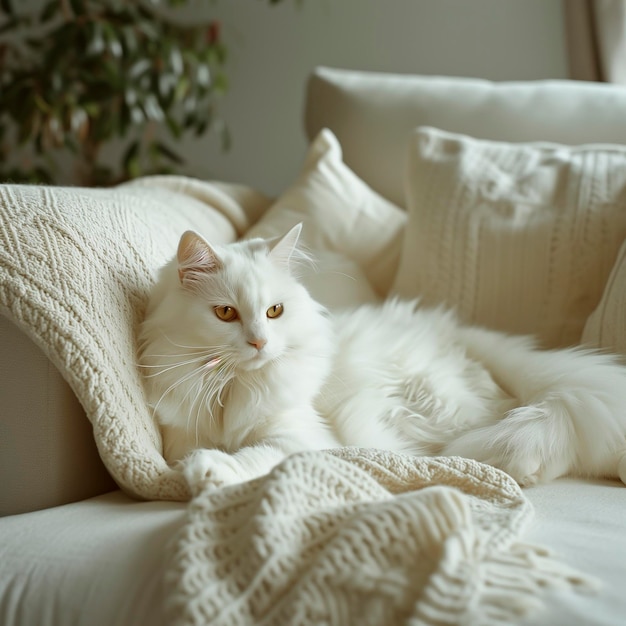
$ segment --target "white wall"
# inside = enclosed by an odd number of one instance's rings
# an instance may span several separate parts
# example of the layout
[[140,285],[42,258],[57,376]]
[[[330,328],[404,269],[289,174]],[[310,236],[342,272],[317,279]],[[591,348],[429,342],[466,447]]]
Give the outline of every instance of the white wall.
[[228,41],[230,51],[229,68],[230,90],[220,107],[233,135],[233,145],[229,153],[221,153],[210,140],[187,141],[184,152],[190,160],[188,172],[196,176],[246,183],[271,194],[279,193],[298,171],[306,146],[302,121],[304,85],[310,70],[318,64],[368,70],[481,77],[496,80],[566,78],[567,74],[561,0],[301,0],[286,0],[271,8],[268,0],[219,0],[210,8],[210,14],[221,19],[224,39]]

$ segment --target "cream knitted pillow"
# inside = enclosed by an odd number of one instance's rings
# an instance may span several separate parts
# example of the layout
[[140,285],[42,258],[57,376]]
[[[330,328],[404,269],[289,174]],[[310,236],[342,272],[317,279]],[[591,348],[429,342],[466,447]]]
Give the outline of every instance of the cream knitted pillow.
[[455,308],[464,321],[509,332],[536,335],[545,347],[565,346],[579,342],[586,319],[598,303],[622,241],[626,236],[626,147],[594,145],[573,147],[550,144],[516,144],[481,140],[429,128],[418,128],[410,138],[406,184],[409,216],[399,268],[393,290],[404,297],[421,296],[427,304],[444,303]]
[[[132,495],[152,499],[187,499],[187,489],[178,474],[169,470],[161,453],[161,439],[144,397],[141,380],[136,365],[136,332],[156,272],[172,255],[182,231],[193,227],[215,242],[234,241],[269,204],[265,198],[245,188],[222,186],[179,177],[153,177],[112,189],[92,189],[7,185],[0,185],[0,312],[36,343],[61,373],[86,411],[102,461],[119,486]],[[32,438],[46,437],[46,429],[60,428],[65,415],[48,414],[46,428],[33,429]],[[41,446],[34,445],[29,449],[11,451],[26,466],[30,455]],[[45,483],[49,474],[65,471],[57,465],[39,473],[38,480]],[[13,442],[0,440],[0,451]],[[14,357],[6,353],[0,355],[4,361]],[[67,455],[73,454],[69,437]],[[28,486],[25,475],[16,477]],[[50,384],[44,378],[38,384]]]

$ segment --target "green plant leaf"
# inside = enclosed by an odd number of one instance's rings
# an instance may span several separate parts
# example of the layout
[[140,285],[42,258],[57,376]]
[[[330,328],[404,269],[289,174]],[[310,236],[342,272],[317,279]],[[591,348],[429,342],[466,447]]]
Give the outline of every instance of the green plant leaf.
[[198,121],[195,127],[194,132],[195,136],[200,136],[204,134],[208,127],[211,119],[207,116]]
[[90,31],[89,36],[89,42],[86,50],[86,54],[92,56],[97,56],[103,53],[105,49],[105,43],[103,27],[99,22],[89,25],[88,30]]
[[158,152],[169,160],[180,165],[184,164],[184,159],[165,144],[161,142],[155,142],[154,145],[155,148]]
[[130,122],[136,125],[143,124],[146,118],[145,117],[143,109],[138,105],[137,106],[129,107],[130,118]]
[[35,93],[33,97],[35,103],[38,108],[44,113],[51,113],[52,109],[50,105],[46,102],[43,99],[38,93]]
[[208,87],[211,83],[211,73],[209,65],[204,63],[200,63],[198,67],[196,73],[196,79],[199,85],[204,87]]
[[143,74],[150,70],[152,64],[150,60],[144,58],[139,60],[132,64],[128,72],[129,78],[132,79],[136,79]]
[[223,72],[219,72],[214,77],[213,86],[216,92],[222,94],[226,93],[228,89],[228,80],[226,76]]
[[183,56],[180,51],[177,47],[173,47],[170,51],[169,56],[169,65],[172,72],[177,76],[182,75],[185,69],[185,66],[183,60]]
[[165,119],[166,124],[171,134],[178,140],[183,134],[183,130],[179,123],[176,121],[172,115],[167,115]]
[[223,123],[220,128],[220,132],[221,146],[222,150],[226,152],[230,150],[232,146],[232,137],[229,128]]
[[121,42],[117,35],[115,30],[111,24],[104,22],[103,27],[104,38],[106,42],[106,47],[111,53],[114,58],[121,58],[123,54],[123,47]]
[[[122,177],[135,176],[151,167],[159,171],[176,170],[185,162],[166,142],[149,140],[168,131],[168,137],[178,139],[188,132],[201,136],[208,133],[211,140],[221,142],[224,151],[231,146],[230,130],[215,112],[220,95],[228,89],[226,68],[227,50],[218,20],[179,22],[175,7],[194,6],[195,0],[30,0],[40,8],[18,11],[15,0],[0,0],[4,15],[0,32],[15,31],[20,45],[13,45],[10,38],[0,46],[0,157],[0,175],[9,171],[6,156],[19,152],[18,140],[25,145],[24,153],[36,159],[28,166],[14,168],[16,172],[42,178],[44,171],[35,172],[35,166],[43,162],[54,178],[56,147],[72,151],[89,184],[112,182]],[[105,168],[98,161],[99,151],[115,138],[127,147],[116,168]],[[263,0],[276,5],[280,0]]]
[[189,91],[190,86],[190,82],[187,76],[184,75],[179,78],[174,93],[174,100],[177,102],[183,101],[186,97]]
[[130,27],[123,28],[122,33],[124,44],[126,48],[127,55],[130,56],[134,55],[138,50],[139,46],[137,37],[135,31],[134,26]]
[[128,147],[125,151],[122,158],[122,166],[125,171],[129,171],[132,167],[132,163],[138,160],[139,156],[140,143],[139,140],[134,140]]
[[163,111],[160,106],[156,98],[153,94],[148,94],[144,101],[143,106],[147,118],[158,122],[162,121],[165,117]]

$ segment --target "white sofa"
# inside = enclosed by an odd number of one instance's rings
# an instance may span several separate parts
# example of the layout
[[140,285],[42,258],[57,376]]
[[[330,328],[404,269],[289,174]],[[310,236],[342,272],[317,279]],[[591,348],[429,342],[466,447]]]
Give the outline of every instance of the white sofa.
[[[395,582],[378,577],[363,594],[371,603],[363,616],[350,603],[325,606],[325,594],[311,595],[310,570],[294,570],[280,593],[271,588],[279,574],[266,579],[264,590],[283,613],[254,613],[246,586],[238,578],[217,610],[217,573],[207,564],[186,582],[184,566],[198,557],[185,543],[207,516],[242,506],[270,492],[267,481],[189,506],[186,486],[160,455],[160,435],[143,400],[140,377],[134,364],[135,334],[156,269],[173,253],[180,233],[191,226],[215,241],[276,234],[300,220],[306,244],[320,260],[316,270],[305,277],[312,292],[331,308],[377,300],[391,293],[451,305],[469,322],[538,336],[546,348],[581,343],[626,355],[626,139],[626,88],[564,81],[495,83],[471,79],[386,75],[318,67],[307,85],[305,125],[311,144],[298,178],[279,198],[271,199],[245,186],[170,177],[150,177],[110,190],[0,186],[0,385],[3,410],[0,427],[0,624],[7,625],[222,623],[389,623],[388,614],[398,623],[477,623],[615,625],[625,620],[626,488],[620,480],[569,478],[521,491],[496,472],[462,461],[418,464],[369,452],[304,456],[275,475],[276,482],[302,467],[335,468],[348,485],[364,477],[342,474],[343,463],[375,478],[395,505],[397,494],[439,485],[474,496],[466,508],[485,522],[499,516],[514,520],[491,537],[494,550],[535,543],[555,553],[554,558],[534,550],[525,563],[543,563],[527,582],[512,576],[510,585],[525,598],[521,605],[479,567],[466,579],[483,581],[472,593],[426,598],[436,588],[434,570],[422,579],[408,577],[413,595],[398,612],[386,613]],[[260,536],[270,536],[272,519],[287,539],[280,506]],[[329,477],[309,486],[322,503]],[[436,548],[443,564],[451,548],[450,537]],[[491,485],[489,494],[471,492],[480,482]],[[515,553],[499,553],[500,562],[517,558]],[[461,579],[466,560],[450,574]]]

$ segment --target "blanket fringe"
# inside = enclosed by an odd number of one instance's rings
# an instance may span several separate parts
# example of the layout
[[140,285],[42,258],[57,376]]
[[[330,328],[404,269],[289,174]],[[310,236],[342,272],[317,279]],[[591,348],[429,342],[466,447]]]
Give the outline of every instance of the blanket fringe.
[[546,590],[569,591],[574,590],[580,593],[596,593],[601,583],[595,578],[583,574],[559,561],[551,552],[540,546],[515,542],[508,551],[489,554],[474,562],[469,558],[465,563],[445,561],[447,568],[436,573],[415,606],[414,616],[407,623],[413,626],[454,625],[475,625],[479,617],[481,626],[505,626],[543,608],[544,604],[542,597]]

